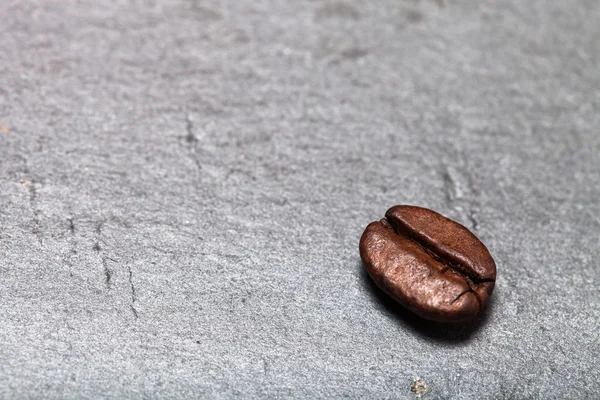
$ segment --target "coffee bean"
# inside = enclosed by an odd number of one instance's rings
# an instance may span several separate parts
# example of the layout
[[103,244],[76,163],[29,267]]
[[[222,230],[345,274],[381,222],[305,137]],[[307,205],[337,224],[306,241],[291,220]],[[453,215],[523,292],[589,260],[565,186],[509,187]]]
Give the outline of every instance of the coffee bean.
[[401,205],[392,207],[387,211],[384,219],[369,224],[362,235],[360,242],[360,255],[366,269],[377,285],[396,301],[423,318],[443,322],[457,322],[469,320],[477,316],[484,308],[494,288],[496,276],[496,265],[485,245],[465,227],[431,210],[414,206]]

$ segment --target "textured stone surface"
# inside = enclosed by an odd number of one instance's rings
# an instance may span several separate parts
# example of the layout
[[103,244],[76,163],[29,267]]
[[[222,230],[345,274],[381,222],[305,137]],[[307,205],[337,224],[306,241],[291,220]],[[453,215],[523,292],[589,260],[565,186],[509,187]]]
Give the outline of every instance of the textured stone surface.
[[[422,1],[126,0],[105,1],[9,0],[0,4],[0,173],[0,398],[343,398],[415,398],[410,386],[418,376],[428,388],[423,399],[595,398],[599,390],[600,246],[600,3],[596,1]],[[436,210],[473,230],[489,248],[499,267],[493,302],[484,321],[461,329],[426,325],[394,306],[375,288],[361,268],[357,242],[365,226],[395,204],[416,204]]]

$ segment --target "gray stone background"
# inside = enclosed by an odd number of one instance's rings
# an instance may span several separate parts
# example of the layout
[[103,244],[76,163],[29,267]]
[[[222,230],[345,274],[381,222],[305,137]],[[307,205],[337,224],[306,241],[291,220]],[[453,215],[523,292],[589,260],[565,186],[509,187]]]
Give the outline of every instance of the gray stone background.
[[[0,398],[322,398],[415,399],[410,386],[418,376],[428,386],[423,399],[592,399],[600,397],[600,266],[600,1],[382,0],[375,1],[191,0],[3,0],[0,5]],[[500,271],[494,299],[484,318],[468,326],[441,326],[420,321],[386,299],[362,271],[357,244],[364,227],[394,204],[414,204],[432,208],[470,227],[491,250]]]

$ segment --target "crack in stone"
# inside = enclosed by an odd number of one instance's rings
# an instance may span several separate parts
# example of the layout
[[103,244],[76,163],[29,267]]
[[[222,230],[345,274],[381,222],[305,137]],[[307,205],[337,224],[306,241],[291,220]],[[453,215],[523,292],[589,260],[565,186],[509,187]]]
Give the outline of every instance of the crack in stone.
[[193,132],[194,128],[193,123],[188,114],[186,117],[186,133],[185,139],[187,143],[194,143],[194,144],[198,142],[197,138]]
[[117,261],[109,257],[102,257],[102,263],[104,270],[105,278],[105,282],[107,289],[111,289],[111,282],[113,274],[113,272],[108,266],[108,261],[111,261],[116,263]]
[[100,245],[100,239],[102,234],[102,230],[104,223],[104,221],[100,221],[95,227],[96,239],[92,248],[95,251],[99,253],[102,249]]
[[99,235],[103,234],[102,233],[102,229],[105,222],[106,221],[102,221],[98,223],[95,228],[95,232]]
[[[478,230],[479,226],[479,222],[476,216],[477,212],[476,199],[478,196],[473,174],[467,176],[463,173],[464,180],[461,191],[459,184],[453,175],[449,167],[445,166],[441,175],[444,183],[444,199],[446,204],[451,208],[455,208],[458,201],[464,203],[465,213],[473,230]],[[466,197],[464,192],[467,192]],[[464,207],[458,207],[462,209]]]
[[137,296],[135,287],[133,281],[133,272],[130,266],[128,266],[129,281],[131,293],[131,302],[130,307],[134,315],[135,319],[138,319],[139,317],[138,313],[135,307],[135,304],[137,300]]
[[32,231],[37,238],[40,244],[44,244],[43,243],[41,232],[40,213],[37,207],[37,199],[38,195],[36,185],[36,181],[32,179],[28,185],[29,197],[29,204],[33,214],[34,227]]
[[478,230],[479,225],[479,221],[476,217],[477,209],[476,203],[479,196],[479,192],[476,187],[475,180],[475,174],[470,174],[468,181],[468,187],[469,191],[472,195],[472,199],[469,203],[469,209],[468,214],[471,221],[472,226],[474,230]]
[[446,168],[442,174],[444,185],[444,194],[445,200],[448,205],[451,205],[456,195],[456,183],[450,174],[448,168]]
[[[112,286],[112,280],[114,273],[113,269],[109,268],[109,261],[116,263],[119,261],[102,254],[105,253],[100,245],[100,244],[104,226],[107,220],[106,219],[97,223],[94,229],[97,236],[92,249],[101,256],[101,261],[104,273],[104,281],[106,288],[110,290]],[[129,307],[136,321],[139,317],[139,314],[135,306],[137,299],[137,295],[133,277],[133,271],[130,266],[127,266],[128,278],[131,296]],[[69,229],[74,235],[75,227],[73,220],[69,218]],[[115,218],[108,218],[108,220],[114,220],[127,228],[130,226],[127,223]]]
[[185,126],[186,134],[183,138],[187,144],[186,149],[187,147],[188,157],[191,161],[193,161],[198,171],[202,171],[202,166],[199,160],[195,156],[197,149],[198,139],[194,133],[194,124],[192,120],[189,115],[186,115],[185,121],[186,125]]
[[71,235],[75,235],[76,229],[73,218],[68,218],[69,228],[69,232],[70,230]]
[[69,268],[69,277],[73,277],[72,269],[73,265],[72,258],[77,254],[76,247],[76,228],[75,223],[72,217],[67,219],[68,225],[68,230],[70,234],[70,246],[69,255],[67,259],[65,260]]
[[[104,273],[104,281],[107,289],[111,289],[111,283],[113,272],[108,266],[108,261],[118,262],[117,261],[107,256],[101,256],[101,262],[103,267]],[[96,224],[95,230],[96,236],[96,240],[92,248],[96,253],[101,254],[103,249],[100,245],[103,227],[105,222],[106,221],[102,221]]]
[[226,258],[233,261],[239,261],[247,259],[249,257],[235,254],[218,252],[199,252],[198,255],[203,256],[216,256]]

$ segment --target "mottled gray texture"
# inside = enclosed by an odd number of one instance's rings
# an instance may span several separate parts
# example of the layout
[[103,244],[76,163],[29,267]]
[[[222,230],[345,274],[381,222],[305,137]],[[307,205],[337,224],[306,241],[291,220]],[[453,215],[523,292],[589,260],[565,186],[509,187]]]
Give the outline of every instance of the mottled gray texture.
[[[8,0],[0,3],[0,127],[0,182],[0,398],[374,398],[413,399],[411,380],[420,376],[429,389],[424,399],[594,399],[599,394],[600,314],[600,1],[435,1],[119,0]],[[475,326],[447,329],[422,323],[389,303],[362,272],[357,243],[366,224],[381,217],[389,206],[404,203],[432,208],[471,227],[495,256],[499,275],[494,300],[485,319]]]

